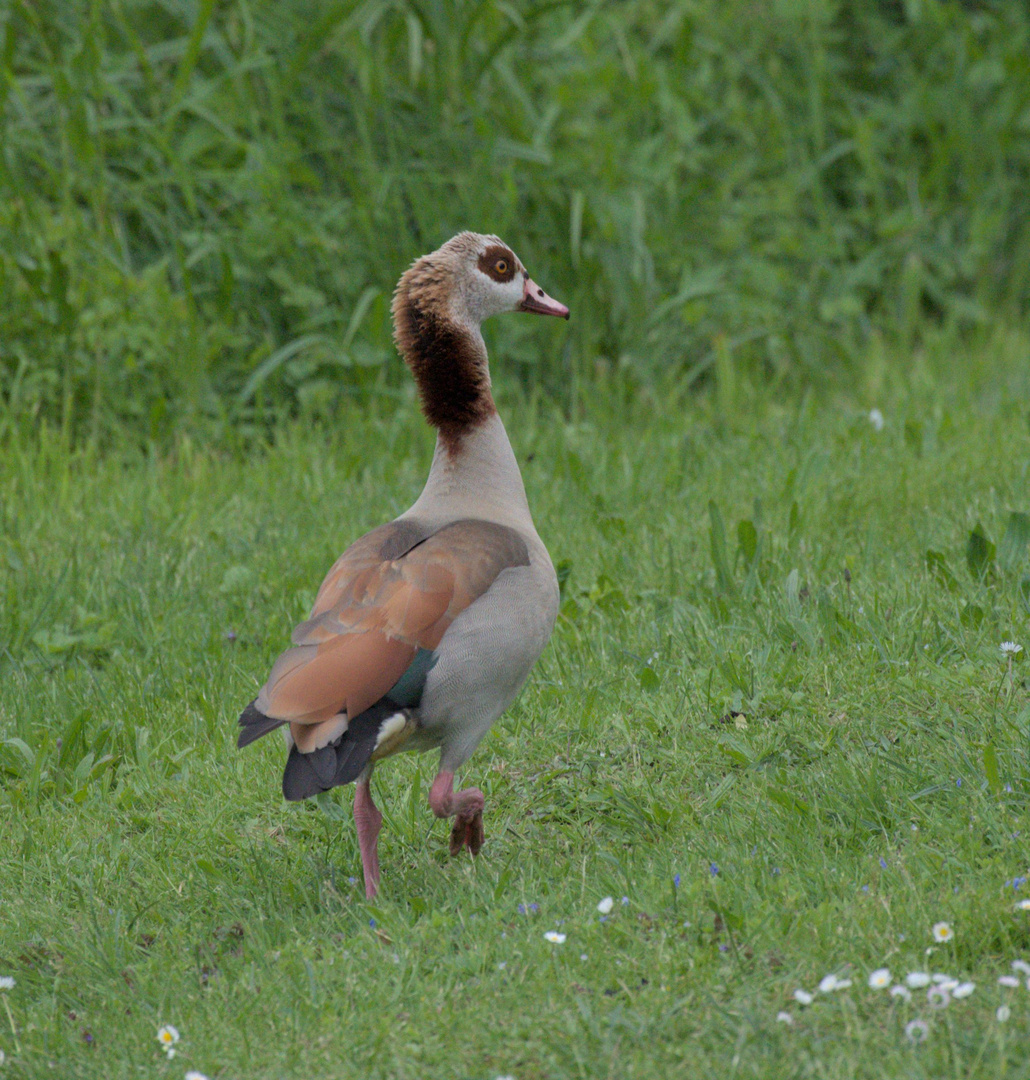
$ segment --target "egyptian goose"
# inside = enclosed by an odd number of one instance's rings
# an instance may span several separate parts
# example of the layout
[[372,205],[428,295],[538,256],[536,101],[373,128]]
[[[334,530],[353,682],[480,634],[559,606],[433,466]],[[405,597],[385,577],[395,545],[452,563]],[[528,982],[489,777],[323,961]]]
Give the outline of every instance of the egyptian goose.
[[483,793],[474,787],[454,792],[454,776],[519,690],[551,635],[558,608],[559,591],[551,560],[533,525],[520,470],[492,398],[487,352],[479,324],[496,313],[523,311],[568,318],[569,311],[534,283],[515,254],[497,237],[464,232],[415,262],[401,278],[393,298],[394,341],[417,381],[423,413],[437,432],[434,459],[422,494],[406,513],[355,541],[336,562],[322,583],[309,618],[293,630],[293,646],[278,658],[265,685],[240,717],[239,748],[288,723],[290,748],[282,785],[287,800],[298,800],[356,780],[354,812],[367,898],[376,896],[379,880],[377,841],[382,819],[371,795],[370,781],[376,762],[399,751],[440,748],[440,765],[428,798],[437,817],[454,817],[449,851],[478,853],[483,843]]

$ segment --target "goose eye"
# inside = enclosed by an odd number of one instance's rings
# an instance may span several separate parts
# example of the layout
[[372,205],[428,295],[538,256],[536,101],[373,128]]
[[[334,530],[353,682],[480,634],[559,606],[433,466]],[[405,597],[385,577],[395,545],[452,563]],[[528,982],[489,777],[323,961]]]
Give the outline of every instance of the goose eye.
[[502,276],[508,272],[508,261],[502,258],[497,260],[494,265],[494,269],[497,274]]

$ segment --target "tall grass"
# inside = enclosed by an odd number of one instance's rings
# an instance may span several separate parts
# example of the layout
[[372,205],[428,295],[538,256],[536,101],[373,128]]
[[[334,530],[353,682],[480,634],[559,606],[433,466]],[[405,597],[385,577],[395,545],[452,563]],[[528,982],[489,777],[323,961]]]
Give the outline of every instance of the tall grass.
[[589,389],[599,368],[645,382],[672,369],[690,381],[741,365],[783,380],[847,376],[876,333],[913,345],[926,318],[965,326],[1026,311],[1030,298],[1030,226],[1024,198],[1030,176],[1030,12],[1019,4],[800,0],[526,2],[516,5],[449,0],[122,0],[112,4],[15,0],[0,12],[0,288],[4,297],[0,357],[0,429],[49,419],[77,438],[102,440],[119,428],[146,440],[185,426],[215,434],[297,410],[329,413],[396,384],[387,313],[390,290],[404,264],[463,227],[497,231],[575,315],[561,346],[526,319],[493,330],[509,370],[566,397]]

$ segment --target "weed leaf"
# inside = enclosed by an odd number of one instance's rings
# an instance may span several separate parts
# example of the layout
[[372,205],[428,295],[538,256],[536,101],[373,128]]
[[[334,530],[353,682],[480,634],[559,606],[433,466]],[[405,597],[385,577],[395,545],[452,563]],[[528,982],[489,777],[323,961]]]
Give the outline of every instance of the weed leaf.
[[1005,530],[998,548],[998,561],[1002,570],[1007,573],[1015,571],[1023,561],[1030,538],[1030,515],[1022,512],[1011,511]]
[[978,523],[971,532],[967,544],[966,552],[967,566],[972,577],[977,581],[982,581],[989,575],[995,556],[995,545],[987,536],[981,524]]

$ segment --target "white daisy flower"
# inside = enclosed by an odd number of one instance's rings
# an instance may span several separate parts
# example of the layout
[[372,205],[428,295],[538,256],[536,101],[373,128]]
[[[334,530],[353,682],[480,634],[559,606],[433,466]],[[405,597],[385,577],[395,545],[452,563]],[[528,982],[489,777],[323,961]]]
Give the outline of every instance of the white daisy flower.
[[1019,972],[1023,975],[1030,976],[1030,964],[1020,959],[1016,959],[1011,962],[1011,966],[1012,970]]
[[10,976],[2,976],[0,979],[0,990],[11,990],[15,985],[15,979]]
[[930,987],[927,992],[927,1002],[930,1007],[936,1009],[941,1009],[946,1007],[950,1002],[950,993],[942,986],[936,985]]
[[925,1041],[928,1035],[928,1026],[926,1022],[920,1019],[916,1019],[911,1021],[906,1025],[905,1031],[906,1036],[911,1042],[918,1043]]
[[1021,645],[1013,641],[1003,641],[1000,646],[1000,651],[1007,657],[1014,657],[1024,651]]
[[868,415],[868,419],[874,430],[878,432],[883,430],[885,423],[884,417],[881,411],[877,408],[872,408]]
[[606,915],[610,913],[614,905],[614,900],[612,896],[607,896],[598,902],[597,909],[601,914]]
[[975,988],[975,983],[971,982],[962,982],[955,987],[951,992],[954,999],[961,999],[970,996],[973,992]]
[[932,983],[940,985],[952,981],[950,976],[944,973],[938,973],[940,972],[932,974],[931,978]]
[[996,1018],[999,1023],[1003,1023],[1008,1021],[1011,1015],[1011,1009],[1006,1005],[1000,1005],[996,1011]]
[[931,981],[930,975],[925,972],[911,972],[905,976],[905,982],[909,988],[916,989],[923,988],[929,985]]
[[998,976],[998,984],[1005,987],[1012,988],[1017,988],[1020,984],[1020,980],[1014,976],[1006,975]]
[[791,1014],[786,1011],[781,1011],[777,1014],[776,1021],[782,1023],[786,1024],[789,1026],[793,1026],[794,1020]]
[[206,1076],[198,1071],[191,1070],[186,1073],[184,1080],[209,1080]]
[[823,993],[829,993],[834,991],[839,988],[840,982],[836,974],[829,974],[822,979],[818,986],[818,990]]
[[871,989],[882,989],[888,987],[891,981],[891,974],[888,968],[883,968],[873,971],[868,978],[868,984]]
[[169,1048],[173,1046],[180,1040],[180,1035],[177,1029],[171,1025],[166,1025],[159,1028],[156,1037],[162,1047]]
[[932,933],[935,941],[942,943],[951,940],[954,936],[954,931],[949,923],[943,921],[934,924],[932,928]]
[[1030,911],[1030,898],[1024,898],[1018,902],[1016,906],[1017,910]]
[[806,1006],[812,1003],[814,996],[810,993],[801,988],[794,990],[793,995],[794,999],[802,1005]]
[[553,944],[563,944],[566,940],[566,935],[557,931],[552,930],[544,933],[545,940]]
[[907,1002],[911,1000],[911,991],[904,985],[899,984],[894,986],[890,989],[890,997],[900,998]]

